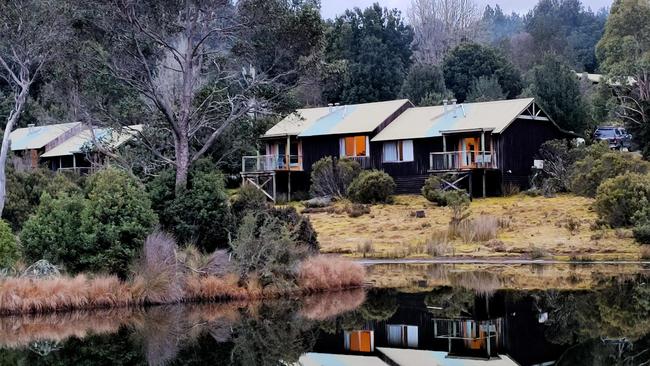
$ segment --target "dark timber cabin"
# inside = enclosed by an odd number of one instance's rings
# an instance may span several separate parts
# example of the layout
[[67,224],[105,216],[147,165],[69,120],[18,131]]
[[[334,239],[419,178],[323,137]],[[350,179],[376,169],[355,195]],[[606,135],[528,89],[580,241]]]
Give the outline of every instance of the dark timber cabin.
[[536,104],[532,98],[479,103],[451,104],[429,107],[415,107],[407,100],[305,109],[297,110],[270,129],[262,138],[265,143],[265,151],[259,155],[242,157],[242,177],[245,184],[253,184],[264,190],[271,199],[275,199],[277,191],[289,193],[308,190],[312,164],[325,156],[355,159],[365,169],[382,169],[396,180],[397,193],[419,193],[425,179],[432,174],[443,176],[449,188],[466,189],[475,196],[496,195],[501,194],[503,185],[515,185],[521,188],[527,188],[535,154],[543,143],[553,139],[574,137],[571,133],[560,129]]
[[502,193],[503,185],[513,185],[527,189],[535,156],[544,142],[555,139],[573,137],[572,133],[560,129],[542,110],[532,98],[460,104],[453,103],[440,106],[411,108],[403,113],[385,129],[371,140],[371,147],[382,157],[380,168],[395,178],[402,192],[418,193],[427,176],[434,174],[448,177],[447,182],[466,189],[475,196],[497,195]]
[[242,179],[245,184],[253,184],[264,190],[270,198],[275,199],[276,192],[286,192],[289,199],[291,192],[307,191],[310,184],[311,167],[317,161],[326,156],[354,159],[365,169],[372,168],[370,142],[372,138],[406,110],[414,105],[409,101],[404,99],[392,101],[368,103],[352,105],[299,109],[282,120],[266,132],[261,138],[265,143],[265,152],[257,156],[245,156],[242,160]]

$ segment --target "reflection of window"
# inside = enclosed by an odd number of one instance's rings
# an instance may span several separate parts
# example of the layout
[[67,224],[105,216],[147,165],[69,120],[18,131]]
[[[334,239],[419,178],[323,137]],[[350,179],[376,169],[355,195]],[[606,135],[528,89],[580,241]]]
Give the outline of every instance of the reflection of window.
[[404,140],[402,141],[394,141],[384,142],[383,147],[383,162],[408,162],[413,161],[413,140]]
[[418,326],[398,325],[387,325],[388,343],[392,346],[402,346],[411,347],[415,348],[418,347]]
[[351,137],[340,138],[340,157],[362,157],[369,156],[368,144],[368,140],[367,136],[349,136]]
[[355,352],[374,352],[374,331],[363,330],[365,331],[344,331],[344,349]]

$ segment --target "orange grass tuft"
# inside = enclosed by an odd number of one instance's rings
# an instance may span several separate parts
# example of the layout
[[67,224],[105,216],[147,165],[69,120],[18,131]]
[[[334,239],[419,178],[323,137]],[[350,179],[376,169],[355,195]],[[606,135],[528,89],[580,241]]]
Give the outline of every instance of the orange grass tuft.
[[315,292],[337,290],[359,287],[363,285],[365,277],[365,268],[361,265],[340,257],[319,255],[308,258],[300,264],[297,277],[298,281],[298,287],[305,292]]
[[305,298],[303,304],[304,304],[300,312],[301,316],[311,320],[321,321],[333,318],[339,315],[353,310],[359,307],[365,302],[366,296],[365,290],[361,289],[354,289],[347,291],[341,291],[334,294],[316,294]]

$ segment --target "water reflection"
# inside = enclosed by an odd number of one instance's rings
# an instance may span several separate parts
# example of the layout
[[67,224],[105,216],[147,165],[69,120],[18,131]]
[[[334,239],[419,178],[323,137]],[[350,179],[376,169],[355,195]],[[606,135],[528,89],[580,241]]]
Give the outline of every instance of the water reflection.
[[364,363],[382,365],[472,365],[488,360],[499,360],[500,365],[641,365],[650,362],[650,292],[645,275],[606,276],[602,274],[590,279],[593,289],[510,290],[502,288],[508,283],[500,272],[480,269],[472,272],[431,270],[428,274],[443,277],[447,284],[420,292],[409,289],[378,289],[328,294],[309,298],[268,302],[188,305],[0,318],[0,365],[75,365],[79,364],[108,365],[187,365],[212,363],[230,365],[343,365]]

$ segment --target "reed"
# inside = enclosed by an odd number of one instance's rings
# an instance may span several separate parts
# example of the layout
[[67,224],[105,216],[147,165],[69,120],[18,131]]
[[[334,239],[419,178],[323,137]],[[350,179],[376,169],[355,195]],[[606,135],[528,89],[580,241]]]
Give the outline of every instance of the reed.
[[338,290],[359,287],[363,286],[365,275],[365,268],[361,265],[339,257],[319,255],[308,258],[302,262],[298,269],[297,279],[298,287],[305,293]]

